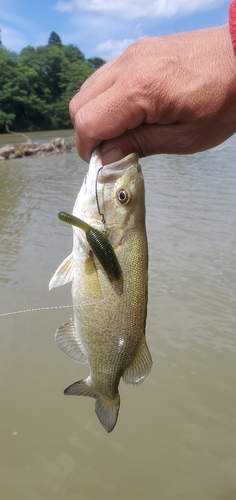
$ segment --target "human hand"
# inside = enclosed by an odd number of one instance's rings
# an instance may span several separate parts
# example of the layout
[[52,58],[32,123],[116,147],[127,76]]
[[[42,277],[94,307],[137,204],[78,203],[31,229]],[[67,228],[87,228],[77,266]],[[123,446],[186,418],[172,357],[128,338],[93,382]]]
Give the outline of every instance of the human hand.
[[88,163],[95,147],[102,143],[103,164],[114,161],[132,152],[138,152],[141,157],[158,153],[177,154],[189,154],[210,148],[224,141],[236,131],[236,58],[233,51],[228,25],[219,27],[161,37],[147,38],[134,43],[117,59],[108,63],[95,72],[82,86],[70,103],[70,113],[75,128],[78,153]]

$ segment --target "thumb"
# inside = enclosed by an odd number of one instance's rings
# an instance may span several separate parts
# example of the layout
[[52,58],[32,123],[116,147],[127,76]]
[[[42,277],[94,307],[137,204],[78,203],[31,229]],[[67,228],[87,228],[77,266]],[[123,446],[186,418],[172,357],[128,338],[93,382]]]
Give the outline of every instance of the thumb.
[[168,125],[150,124],[143,123],[139,126],[131,130],[127,130],[118,137],[111,140],[103,141],[101,149],[103,165],[116,161],[133,152],[138,153],[140,157],[144,157],[156,154],[162,154],[166,153],[171,154],[179,154],[187,152],[187,144],[184,138],[186,136],[185,125],[180,123]]

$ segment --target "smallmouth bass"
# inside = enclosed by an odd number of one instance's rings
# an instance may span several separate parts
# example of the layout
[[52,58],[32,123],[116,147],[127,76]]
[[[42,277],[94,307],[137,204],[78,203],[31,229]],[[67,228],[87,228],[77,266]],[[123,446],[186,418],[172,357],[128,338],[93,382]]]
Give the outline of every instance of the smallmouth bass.
[[148,252],[145,222],[145,205],[144,182],[137,154],[133,153],[123,159],[103,167],[99,148],[92,155],[88,171],[76,200],[72,216],[64,212],[59,213],[59,218],[73,225],[73,251],[62,263],[56,271],[49,284],[49,289],[72,282],[73,318],[57,330],[55,339],[60,348],[77,362],[89,364],[90,374],[87,378],[74,383],[63,392],[68,395],[83,395],[95,398],[95,411],[103,427],[110,433],[113,429],[117,420],[120,404],[118,388],[121,376],[126,384],[138,385],[147,377],[152,365],[152,359],[146,343],[145,330],[147,307],[148,267]]

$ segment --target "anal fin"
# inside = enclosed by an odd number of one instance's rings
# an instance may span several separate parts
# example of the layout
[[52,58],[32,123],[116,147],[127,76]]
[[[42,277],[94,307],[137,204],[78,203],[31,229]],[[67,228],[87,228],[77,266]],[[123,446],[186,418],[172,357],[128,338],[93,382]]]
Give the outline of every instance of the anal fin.
[[142,340],[138,346],[133,360],[129,366],[124,372],[122,377],[125,383],[128,384],[138,385],[142,383],[149,373],[152,367],[152,360],[150,352],[147,346],[145,337],[143,336]]
[[70,318],[69,322],[62,325],[56,332],[54,337],[56,342],[62,351],[79,363],[84,364],[87,362],[86,354],[82,351],[80,338],[78,336],[75,331],[72,318]]

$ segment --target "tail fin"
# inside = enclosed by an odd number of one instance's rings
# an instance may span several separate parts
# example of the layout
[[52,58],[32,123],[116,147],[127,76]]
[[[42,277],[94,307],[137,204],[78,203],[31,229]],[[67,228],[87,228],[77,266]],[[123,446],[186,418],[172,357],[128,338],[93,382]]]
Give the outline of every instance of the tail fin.
[[84,379],[74,383],[65,389],[64,394],[69,395],[79,395],[88,396],[92,397],[96,399],[95,407],[95,411],[100,422],[105,429],[108,433],[112,431],[116,424],[118,416],[120,404],[120,400],[119,393],[115,393],[113,397],[108,397],[96,391],[93,387],[88,384],[88,379]]

